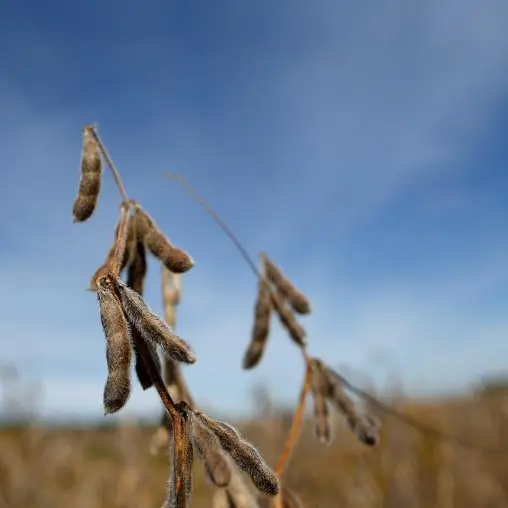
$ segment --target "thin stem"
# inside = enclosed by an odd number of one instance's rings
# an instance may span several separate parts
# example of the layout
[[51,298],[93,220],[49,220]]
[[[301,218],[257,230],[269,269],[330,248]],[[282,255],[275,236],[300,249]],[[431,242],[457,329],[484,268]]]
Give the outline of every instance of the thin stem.
[[114,179],[122,198],[123,202],[128,202],[129,200],[119,172],[116,167],[111,158],[94,125],[87,126],[90,131],[94,137],[98,145],[107,164],[112,172]]
[[286,464],[293,448],[300,433],[305,407],[306,399],[310,389],[311,373],[310,363],[306,361],[306,369],[297,407],[294,413],[291,427],[282,452],[280,455],[276,465],[275,471],[279,479],[282,475]]
[[182,174],[170,172],[166,172],[166,176],[171,179],[177,181],[183,185],[184,187],[205,210],[212,218],[216,223],[230,239],[238,250],[253,272],[258,278],[263,278],[256,265],[256,264],[230,228],[220,217],[213,208],[195,189]]

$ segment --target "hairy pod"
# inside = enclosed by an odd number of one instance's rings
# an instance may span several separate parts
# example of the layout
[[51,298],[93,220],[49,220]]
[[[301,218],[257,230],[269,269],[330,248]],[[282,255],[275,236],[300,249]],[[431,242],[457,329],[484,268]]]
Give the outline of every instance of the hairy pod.
[[380,425],[377,419],[370,415],[362,415],[358,417],[353,428],[355,434],[360,441],[368,446],[375,446],[379,441],[379,429]]
[[115,241],[113,246],[108,255],[107,264],[109,265],[111,273],[116,276],[119,275],[125,264],[127,239],[129,231],[129,223],[131,219],[130,208],[129,203],[122,203],[120,209],[120,218],[115,231]]
[[277,495],[279,488],[278,478],[265,462],[255,447],[248,443],[235,428],[224,422],[214,420],[204,414],[204,413],[196,411],[196,415],[206,427],[216,435],[222,447],[231,457],[238,467],[248,474],[256,488],[260,491],[270,495]]
[[218,439],[191,411],[189,415],[190,434],[192,435],[194,444],[200,459],[203,464],[206,476],[210,483],[218,487],[226,487],[229,483],[231,479],[231,472],[229,466]]
[[261,278],[258,283],[258,293],[255,305],[255,318],[251,336],[251,341],[244,355],[243,364],[243,369],[250,369],[258,365],[261,360],[267,344],[270,328],[270,321],[272,309],[272,305],[270,295],[270,289],[267,281]]
[[[295,493],[291,491],[288,487],[282,486],[280,495],[282,502],[280,506],[283,508],[303,508],[303,505],[301,501],[296,495]],[[273,499],[264,497],[259,500],[259,508],[274,508],[274,503]],[[277,506],[276,502],[275,506]]]
[[92,132],[92,126],[85,126],[83,134],[83,140],[81,160],[81,173],[78,194],[73,206],[73,210],[74,222],[82,222],[91,217],[96,207],[101,188],[102,170],[102,162],[97,142]]
[[296,289],[296,288],[282,273],[280,269],[274,262],[269,259],[267,255],[263,253],[262,256],[265,266],[265,272],[267,277],[275,286],[283,299],[287,301],[295,312],[302,315],[309,314],[311,310],[310,302],[304,294]]
[[[136,342],[144,340],[137,328],[131,327],[131,333],[133,348],[135,355],[135,371],[139,382],[143,390],[147,390],[153,386],[153,381],[149,373],[141,355],[136,346]],[[146,346],[158,372],[161,373],[161,362],[157,350],[152,343],[151,345],[145,341]]]
[[123,308],[131,327],[136,328],[146,342],[153,344],[155,346],[160,346],[165,355],[177,361],[190,364],[196,362],[196,357],[189,344],[172,332],[168,325],[153,312],[146,304],[141,296],[126,285],[120,278],[115,278],[115,285],[118,291]]
[[108,371],[108,376],[104,391],[104,406],[106,414],[116,412],[124,406],[128,399],[131,389],[130,373],[131,353],[131,346],[128,325],[124,313],[111,285],[110,279],[106,276],[98,280],[97,287],[97,296],[99,304],[101,321],[106,339],[106,355]]
[[[147,267],[145,247],[143,243],[137,241],[134,234],[134,239],[133,246],[135,250],[132,261],[128,264],[127,284],[131,289],[140,295],[143,295],[144,283],[147,271]],[[132,326],[131,331],[135,355],[135,369],[138,380],[143,390],[146,390],[153,386],[153,382],[140,354],[136,347],[137,340],[143,340],[142,334]],[[153,344],[145,342],[148,350],[158,372],[161,372],[161,362],[157,351]],[[131,223],[135,222],[131,219]]]
[[282,325],[287,331],[291,338],[298,346],[303,347],[307,346],[307,339],[305,329],[299,324],[294,315],[277,293],[272,290],[270,296],[274,308],[279,317],[279,319]]
[[144,242],[147,247],[154,256],[162,262],[167,269],[174,273],[185,273],[194,266],[194,262],[190,255],[184,251],[173,246],[168,239],[159,229],[147,212],[138,205],[136,205],[135,217],[136,223],[136,233]]
[[312,359],[311,361],[311,390],[314,406],[314,428],[316,436],[321,443],[328,444],[331,442],[331,429],[329,411],[326,397],[327,393],[327,381],[324,377],[322,372]]
[[376,418],[371,415],[363,415],[358,412],[354,403],[346,393],[342,386],[342,377],[332,369],[326,365],[321,360],[321,365],[326,376],[328,388],[328,398],[346,418],[350,427],[360,441],[369,446],[373,446],[377,444],[379,440],[379,433],[380,423]]

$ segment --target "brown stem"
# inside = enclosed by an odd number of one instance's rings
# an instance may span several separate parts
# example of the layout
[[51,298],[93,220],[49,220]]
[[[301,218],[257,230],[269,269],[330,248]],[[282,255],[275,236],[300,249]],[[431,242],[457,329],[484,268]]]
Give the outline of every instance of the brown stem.
[[262,277],[255,263],[251,257],[230,228],[220,217],[213,208],[194,188],[182,174],[170,172],[166,172],[166,176],[171,179],[177,181],[183,185],[184,187],[212,218],[216,223],[231,240],[253,272],[260,278]]
[[280,480],[291,452],[299,436],[304,414],[306,399],[310,389],[311,371],[310,364],[306,359],[306,369],[303,383],[299,398],[298,404],[293,416],[292,424],[282,452],[280,455],[276,465],[275,471]]
[[96,141],[107,164],[112,172],[113,177],[121,195],[124,202],[128,202],[129,200],[119,172],[116,167],[111,158],[97,131],[96,126],[90,125],[90,130]]
[[183,415],[179,413],[176,414],[172,415],[173,437],[174,446],[173,447],[173,483],[175,490],[174,495],[176,503],[176,508],[186,508],[186,499],[185,469],[187,437],[185,427],[186,423]]

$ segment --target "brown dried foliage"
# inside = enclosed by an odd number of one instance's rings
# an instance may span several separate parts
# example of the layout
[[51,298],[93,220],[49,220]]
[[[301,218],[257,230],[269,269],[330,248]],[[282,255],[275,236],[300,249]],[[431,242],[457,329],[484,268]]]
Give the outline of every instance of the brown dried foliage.
[[272,261],[268,257],[265,253],[262,253],[261,257],[265,265],[265,270],[266,276],[275,286],[283,299],[287,301],[295,312],[302,315],[309,314],[311,311],[311,307],[308,298],[293,285],[282,273],[279,267]]
[[168,239],[159,229],[148,213],[142,209],[140,205],[136,203],[135,208],[136,231],[139,238],[143,240],[145,244],[152,254],[157,258],[171,271],[175,273],[185,273],[194,266],[194,262],[190,255],[184,251],[173,246]]
[[251,337],[251,341],[244,355],[243,364],[243,369],[250,369],[259,364],[265,350],[268,339],[270,328],[270,321],[272,309],[272,304],[270,294],[270,288],[268,282],[263,278],[258,281],[258,292],[255,307],[255,318]]
[[91,217],[96,207],[101,188],[102,170],[102,161],[97,142],[92,132],[92,126],[85,126],[83,133],[83,140],[81,162],[81,174],[78,193],[73,206],[73,210],[74,222],[82,222]]

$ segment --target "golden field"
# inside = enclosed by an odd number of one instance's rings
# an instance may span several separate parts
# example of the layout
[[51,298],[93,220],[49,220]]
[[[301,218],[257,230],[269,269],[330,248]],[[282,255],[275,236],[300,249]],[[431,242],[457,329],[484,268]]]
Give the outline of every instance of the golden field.
[[[359,444],[339,418],[335,418],[334,439],[330,446],[324,447],[315,440],[310,415],[284,477],[285,484],[296,493],[306,508],[382,508],[495,508],[508,507],[508,454],[499,449],[508,444],[508,399],[500,390],[456,399],[425,402],[400,398],[387,401],[399,410],[426,424],[499,452],[471,450],[438,440],[376,410],[383,424],[380,444],[373,449]],[[45,427],[35,424],[2,427],[0,431],[0,508],[157,508],[162,504],[169,468],[167,456],[151,456],[149,449],[155,427],[126,424],[113,427]],[[270,464],[274,465],[290,426],[291,413],[275,412],[250,422],[234,422],[249,440],[258,447]],[[192,508],[212,507],[213,490],[204,479],[201,465],[196,461]]]

